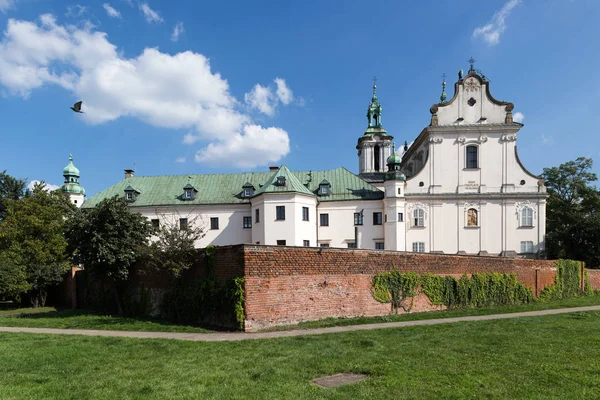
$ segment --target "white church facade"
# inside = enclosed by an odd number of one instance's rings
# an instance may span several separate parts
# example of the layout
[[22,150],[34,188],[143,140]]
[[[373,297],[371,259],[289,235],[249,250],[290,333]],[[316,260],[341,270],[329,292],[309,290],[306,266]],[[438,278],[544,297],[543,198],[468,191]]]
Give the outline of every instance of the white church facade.
[[154,224],[195,224],[204,230],[205,236],[196,243],[197,247],[245,243],[296,246],[359,248],[401,251],[533,257],[543,255],[547,196],[543,180],[527,171],[519,160],[516,144],[518,132],[523,125],[512,120],[513,103],[496,101],[490,94],[488,81],[472,67],[464,78],[460,71],[453,98],[446,102],[445,83],[440,102],[430,108],[431,120],[409,147],[397,152],[382,124],[382,107],[374,90],[367,114],[368,128],[358,141],[359,174],[355,174],[343,168],[323,171],[294,172],[284,165],[264,172],[170,176],[134,176],[132,170],[126,170],[125,179],[81,203],[85,192],[78,189],[79,172],[74,166],[65,168],[63,190],[72,194],[72,200],[84,208],[93,207],[106,198],[118,196],[127,201],[131,210],[143,214]]

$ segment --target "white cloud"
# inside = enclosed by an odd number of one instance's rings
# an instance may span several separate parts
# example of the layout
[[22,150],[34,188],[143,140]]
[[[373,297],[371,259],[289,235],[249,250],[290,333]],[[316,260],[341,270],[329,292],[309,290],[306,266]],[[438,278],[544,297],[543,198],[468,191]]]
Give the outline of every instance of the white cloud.
[[74,4],[76,5],[71,5],[67,6],[67,10],[66,15],[68,17],[78,18],[83,16],[87,11],[87,7],[79,5],[80,4]]
[[541,136],[542,142],[543,145],[547,145],[550,146],[555,144],[554,140],[552,136],[545,136],[542,132]]
[[26,189],[33,190],[36,184],[40,183],[44,183],[45,187],[44,189],[49,192],[60,188],[60,186],[55,185],[38,180],[33,180],[29,182]]
[[177,42],[179,40],[179,36],[184,32],[183,22],[178,22],[174,27],[171,37],[171,39],[173,42]]
[[287,86],[285,80],[281,78],[275,78],[274,81],[277,85],[277,89],[276,93],[277,97],[284,105],[288,105],[293,99],[293,93],[291,89]]
[[[97,124],[109,122],[124,116],[133,117],[153,126],[188,130],[182,141],[191,145],[199,141],[210,142],[206,150],[215,150],[214,155],[201,151],[197,159],[217,163],[220,156],[233,160],[223,152],[232,137],[239,143],[251,145],[252,157],[235,159],[233,165],[248,167],[250,158],[257,165],[278,160],[289,152],[289,139],[286,132],[279,128],[264,128],[254,124],[251,117],[244,112],[239,101],[231,95],[228,82],[218,72],[213,72],[208,58],[201,54],[188,51],[171,55],[154,48],[146,48],[137,56],[126,58],[108,39],[106,34],[91,27],[60,26],[52,14],[44,14],[35,22],[10,19],[4,34],[0,39],[0,84],[8,95],[16,95],[26,98],[33,90],[46,85],[56,85],[70,91],[74,98],[81,99],[86,113],[80,116],[86,123]],[[261,140],[250,143],[250,137]]]
[[486,25],[476,28],[472,33],[473,38],[482,38],[488,45],[492,46],[498,44],[500,40],[500,35],[505,31],[506,27],[505,20],[508,16],[514,7],[521,3],[521,0],[509,0],[502,8],[502,9],[494,14],[491,21]]
[[121,16],[120,12],[111,6],[110,5],[109,3],[105,3],[104,2],[103,7],[106,11],[108,15],[109,16],[113,18],[121,18]]
[[[256,84],[251,91],[245,94],[245,101],[248,106],[253,109],[256,109],[260,112],[270,116],[273,116],[279,103],[286,105],[290,104],[294,99],[292,90],[287,85],[284,79],[278,77],[274,79],[276,86],[275,94],[271,87]],[[298,102],[299,105],[303,105],[303,100],[301,97]]]
[[253,168],[257,166],[276,162],[289,152],[290,148],[289,138],[287,132],[279,128],[273,127],[267,128],[257,125],[246,125],[241,133],[234,136],[225,141],[218,143],[211,143],[204,149],[197,152],[195,158],[197,162],[209,163],[215,165],[226,165],[234,161],[239,167],[246,168]]
[[15,3],[14,0],[0,0],[0,12],[2,12],[4,13],[10,9],[14,8],[15,7]]
[[185,163],[186,159],[186,158],[182,156],[183,157],[179,157],[174,161],[177,163]]
[[138,6],[144,15],[147,22],[152,23],[158,23],[163,22],[163,18],[146,3],[142,3]]
[[513,121],[515,122],[522,123],[522,122],[524,119],[525,118],[523,113],[519,112],[516,112],[513,117]]
[[253,89],[249,92],[245,94],[245,101],[250,107],[258,110],[261,112],[270,116],[274,115],[275,111],[275,108],[277,104],[277,100],[274,96],[272,91],[269,87],[265,87],[259,84],[256,84]]

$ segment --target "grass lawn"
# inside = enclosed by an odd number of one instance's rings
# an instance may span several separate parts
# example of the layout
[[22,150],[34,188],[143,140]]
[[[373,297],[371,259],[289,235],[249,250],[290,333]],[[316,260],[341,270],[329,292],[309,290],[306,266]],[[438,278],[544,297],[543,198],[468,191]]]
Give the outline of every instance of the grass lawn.
[[171,332],[182,332],[199,333],[214,332],[200,327],[173,324],[159,320],[128,318],[99,314],[83,310],[59,310],[49,307],[43,308],[25,308],[9,310],[0,310],[0,326],[19,327],[52,328],[113,330],[126,331]]
[[[26,308],[7,310],[0,310],[0,326],[46,328],[83,329],[115,330],[124,331],[172,332],[208,333],[213,331],[199,327],[182,325],[157,320],[147,319],[126,318],[99,314],[84,310],[58,310],[54,308],[47,307],[38,309]],[[323,327],[355,325],[373,323],[403,321],[453,317],[507,313],[593,305],[600,305],[600,293],[592,296],[562,300],[544,303],[535,303],[526,305],[507,307],[485,308],[392,315],[376,317],[348,318],[332,318],[315,321],[303,322],[297,325],[289,325],[267,329],[266,331],[276,331],[298,329],[309,329]]]
[[[484,321],[275,339],[234,342],[196,342],[5,333],[0,334],[0,399],[171,399],[175,398],[216,399],[464,399],[597,399],[600,389],[600,312],[578,312],[570,314],[503,320]],[[342,372],[367,373],[371,377],[364,382],[333,389],[314,387],[308,382],[315,377]]]

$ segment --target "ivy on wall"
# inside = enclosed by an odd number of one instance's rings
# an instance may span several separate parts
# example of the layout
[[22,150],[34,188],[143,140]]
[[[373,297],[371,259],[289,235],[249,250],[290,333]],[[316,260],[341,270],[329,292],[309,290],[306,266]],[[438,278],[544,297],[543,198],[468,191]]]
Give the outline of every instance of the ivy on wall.
[[[394,270],[389,272],[375,275],[372,282],[372,292],[375,299],[382,303],[391,303],[392,309],[396,311],[401,308],[408,312],[412,306],[412,298],[421,293],[425,294],[434,305],[443,305],[449,308],[489,307],[493,306],[526,304],[536,300],[531,289],[518,280],[516,274],[486,273],[473,274],[470,278],[466,275],[462,275],[459,279],[449,276],[441,276],[433,274],[426,274],[418,275],[412,272],[404,273]],[[546,287],[541,293],[537,300],[541,301],[593,294],[593,289],[590,284],[587,270],[584,276],[584,290],[581,289],[581,263],[571,260],[556,260],[557,273],[554,284]],[[409,307],[404,306],[406,298],[411,298],[411,303]]]

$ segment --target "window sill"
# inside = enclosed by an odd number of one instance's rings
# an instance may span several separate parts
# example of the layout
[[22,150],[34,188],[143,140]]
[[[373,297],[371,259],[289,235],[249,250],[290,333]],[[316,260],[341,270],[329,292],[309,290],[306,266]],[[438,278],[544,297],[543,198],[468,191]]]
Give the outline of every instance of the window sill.
[[480,170],[479,166],[478,168],[463,168],[463,171],[476,171]]
[[243,229],[251,229],[251,227],[243,227]]
[[423,226],[411,226],[411,229],[424,229],[427,227]]
[[522,229],[527,230],[535,228],[535,226],[520,226],[516,229]]
[[463,228],[471,230],[475,230],[480,229],[480,226],[466,226]]

